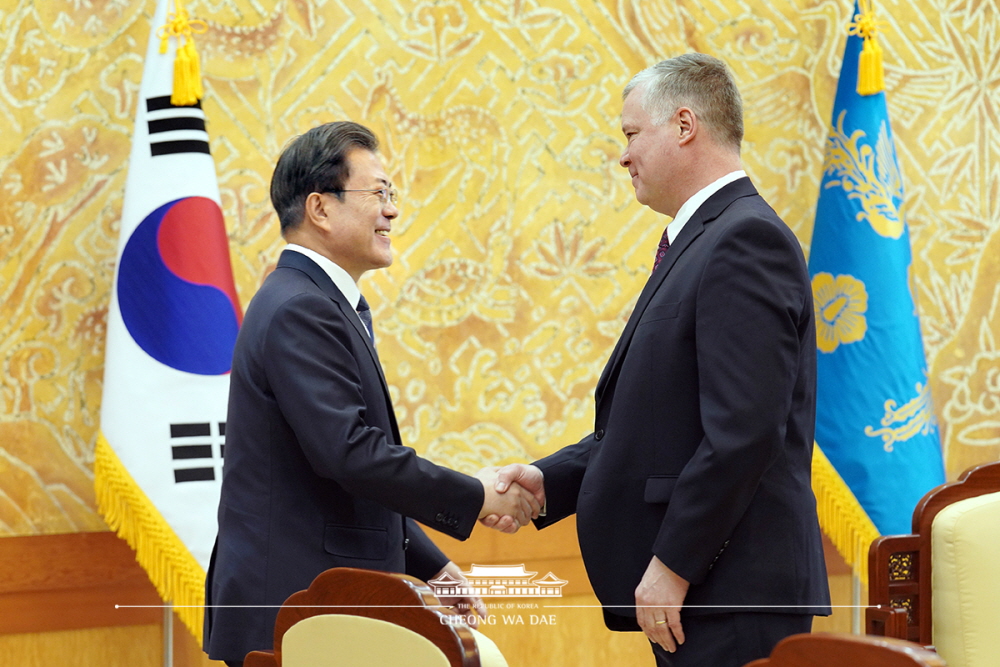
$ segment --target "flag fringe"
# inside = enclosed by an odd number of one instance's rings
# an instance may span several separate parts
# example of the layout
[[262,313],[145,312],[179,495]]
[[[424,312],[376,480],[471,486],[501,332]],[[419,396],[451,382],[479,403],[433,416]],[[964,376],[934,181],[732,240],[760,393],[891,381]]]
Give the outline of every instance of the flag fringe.
[[96,498],[99,510],[107,523],[136,553],[136,560],[145,571],[162,599],[176,605],[175,612],[201,646],[203,629],[205,572],[164,518],[128,472],[102,433],[98,433],[94,465]]
[[817,510],[821,529],[830,539],[838,551],[859,578],[863,587],[867,589],[868,575],[868,553],[870,544],[881,535],[852,492],[817,444],[814,448],[812,471],[812,485],[817,501]]

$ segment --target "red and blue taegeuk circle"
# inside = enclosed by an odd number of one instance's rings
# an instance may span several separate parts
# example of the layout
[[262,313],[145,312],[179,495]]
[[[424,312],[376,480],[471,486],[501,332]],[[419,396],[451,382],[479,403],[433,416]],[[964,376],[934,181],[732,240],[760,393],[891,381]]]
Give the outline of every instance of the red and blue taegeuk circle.
[[203,197],[186,197],[166,203],[149,214],[137,227],[126,244],[120,261],[117,287],[120,310],[127,330],[141,349],[158,361],[177,370],[203,375],[219,375],[230,371],[234,344],[243,316],[234,284],[222,211],[214,200]]

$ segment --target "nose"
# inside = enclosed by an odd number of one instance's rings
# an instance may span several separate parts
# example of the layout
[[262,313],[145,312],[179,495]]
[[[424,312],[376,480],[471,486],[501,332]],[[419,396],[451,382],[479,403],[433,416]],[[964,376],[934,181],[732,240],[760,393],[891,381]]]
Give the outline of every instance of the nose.
[[619,161],[620,166],[627,169],[631,163],[631,160],[628,153],[628,147],[626,146],[621,155]]
[[393,219],[399,215],[398,209],[396,205],[390,201],[388,201],[383,204],[382,211],[383,216],[388,219]]

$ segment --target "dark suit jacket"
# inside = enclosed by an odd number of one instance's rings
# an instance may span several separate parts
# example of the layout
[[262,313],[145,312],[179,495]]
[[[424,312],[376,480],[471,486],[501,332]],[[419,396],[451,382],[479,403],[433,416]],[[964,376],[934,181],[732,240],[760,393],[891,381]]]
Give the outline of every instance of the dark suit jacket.
[[373,345],[349,303],[322,269],[303,254],[286,250],[248,307],[236,344],[231,379],[223,481],[218,512],[219,532],[208,575],[207,605],[272,605],[266,608],[207,607],[205,619],[205,648],[213,659],[242,660],[249,650],[271,649],[277,609],[291,593],[307,588],[314,577],[328,568],[344,566],[403,572],[425,579],[433,577],[448,560],[408,516],[462,540],[470,536],[485,496],[480,481],[420,459],[411,448],[402,446],[386,383]]
[[536,463],[545,474],[548,515],[537,522],[540,528],[576,512],[581,549],[588,573],[611,629],[639,629],[634,619],[635,591],[653,555],[690,583],[684,614],[698,614],[752,610],[829,615],[829,591],[810,475],[815,415],[816,346],[811,285],[798,240],[745,177],[723,187],[703,204],[683,228],[643,291],[597,386],[595,433]]

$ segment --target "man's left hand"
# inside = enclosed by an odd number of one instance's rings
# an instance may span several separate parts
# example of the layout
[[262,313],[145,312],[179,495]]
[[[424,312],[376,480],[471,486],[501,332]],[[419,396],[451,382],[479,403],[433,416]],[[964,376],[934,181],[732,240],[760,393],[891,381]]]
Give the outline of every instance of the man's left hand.
[[[480,597],[472,595],[466,596],[438,596],[441,605],[453,609],[458,613],[462,615],[469,626],[474,628],[478,626],[479,618],[487,618],[488,614],[485,605]],[[436,579],[446,573],[455,579],[461,582],[461,586],[468,586],[468,582],[459,567],[450,560],[434,578]]]
[[675,652],[678,645],[685,643],[680,617],[681,608],[690,583],[675,573],[654,555],[635,593],[637,621],[649,640],[661,646],[670,653]]

